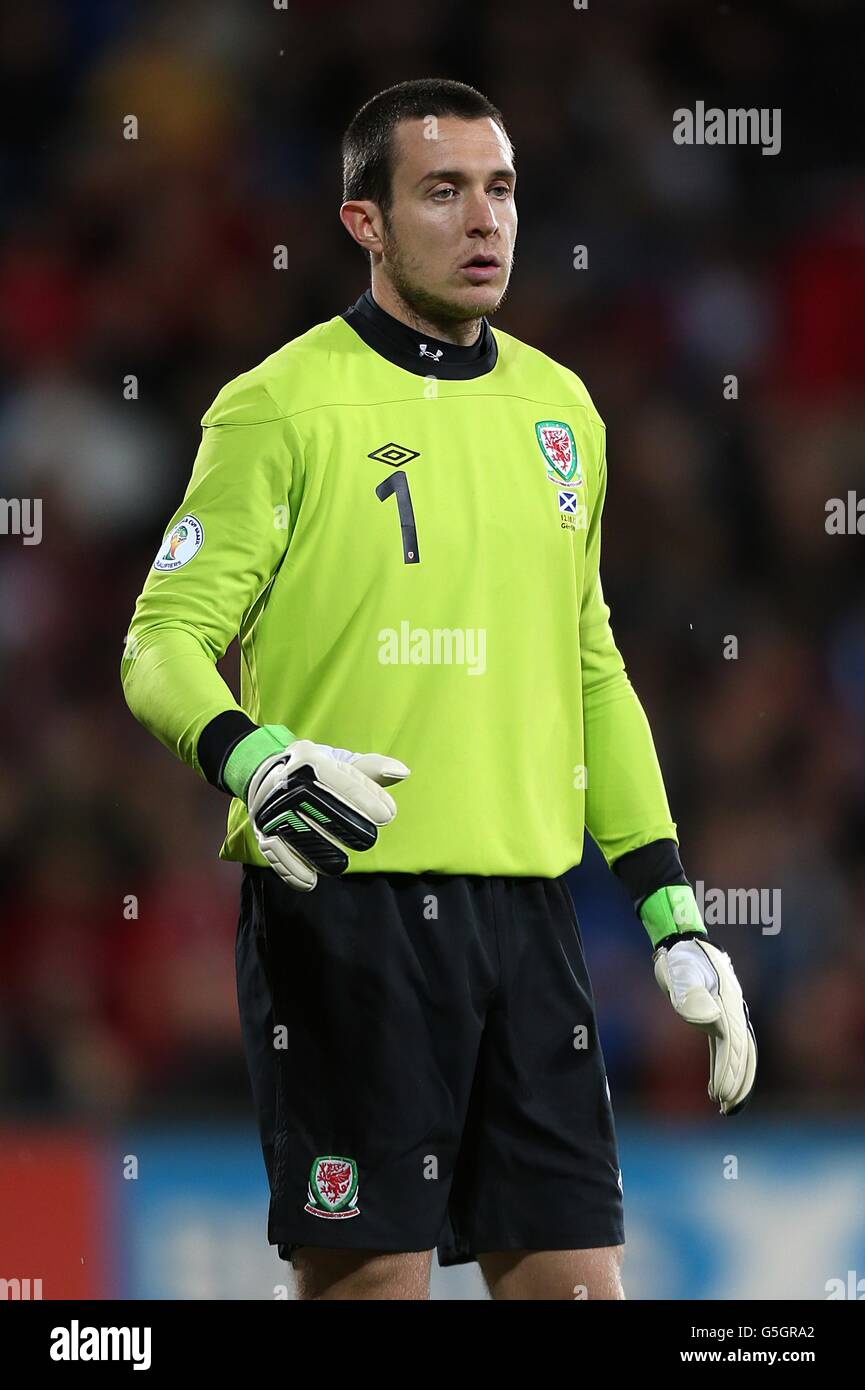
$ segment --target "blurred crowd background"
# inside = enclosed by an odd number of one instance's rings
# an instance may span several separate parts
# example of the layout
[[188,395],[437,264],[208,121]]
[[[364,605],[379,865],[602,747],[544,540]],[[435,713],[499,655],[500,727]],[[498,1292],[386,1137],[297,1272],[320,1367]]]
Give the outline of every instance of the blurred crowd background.
[[[252,1115],[235,1006],[233,960],[240,870],[216,860],[228,802],[179,765],[131,719],[118,682],[123,634],[167,520],[181,498],[200,437],[199,420],[222,384],[307,328],[344,310],[366,287],[367,264],[339,225],[341,132],[356,109],[378,90],[409,77],[444,75],[473,83],[502,108],[516,147],[520,228],[512,290],[494,323],[578,371],[608,425],[609,480],[601,566],[617,639],[653,727],[689,878],[712,888],[781,890],[781,931],[739,922],[713,933],[734,959],[759,1033],[761,1113],[861,1109],[865,1019],[865,538],[825,533],[826,499],[865,489],[865,171],[852,96],[861,82],[860,13],[853,2],[752,6],[685,3],[551,4],[294,1],[282,9],[230,0],[132,5],[115,0],[6,7],[0,22],[0,82],[7,108],[0,162],[0,495],[43,499],[42,543],[0,534],[0,1105],[5,1114],[87,1118]],[[655,988],[646,936],[595,850],[571,877],[593,977],[615,1105],[655,1116],[706,1116],[706,1044],[680,1024]],[[781,108],[782,152],[674,145],[672,112],[695,104]],[[288,245],[289,269],[273,269],[273,246]],[[139,139],[122,138],[126,115],[138,116]],[[588,269],[572,268],[576,245],[588,247]],[[738,377],[738,400],[723,397],[727,374]],[[138,378],[138,399],[124,398],[126,377]],[[728,636],[738,637],[738,659],[723,656]]]

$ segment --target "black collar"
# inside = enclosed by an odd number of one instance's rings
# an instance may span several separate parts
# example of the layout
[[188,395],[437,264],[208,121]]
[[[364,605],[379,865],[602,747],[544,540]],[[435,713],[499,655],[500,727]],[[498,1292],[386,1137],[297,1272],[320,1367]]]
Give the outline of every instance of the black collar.
[[465,380],[485,375],[495,367],[497,359],[497,344],[486,317],[482,318],[479,336],[475,343],[469,346],[456,345],[417,331],[388,313],[377,304],[369,287],[355,304],[344,311],[341,315],[367,345],[396,365],[419,376],[433,376],[450,380]]

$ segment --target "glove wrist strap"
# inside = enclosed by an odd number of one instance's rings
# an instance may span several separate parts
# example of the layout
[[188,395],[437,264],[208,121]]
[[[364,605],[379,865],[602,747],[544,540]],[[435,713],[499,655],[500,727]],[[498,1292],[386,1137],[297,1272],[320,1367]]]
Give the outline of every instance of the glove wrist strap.
[[266,725],[260,727],[240,741],[230,754],[222,774],[222,780],[233,794],[245,800],[248,787],[254,772],[266,759],[285,750],[288,745],[296,741],[296,736],[287,727],[280,725]]
[[655,950],[666,938],[687,937],[707,934],[691,885],[670,885],[657,890],[646,898],[639,909],[639,914]]

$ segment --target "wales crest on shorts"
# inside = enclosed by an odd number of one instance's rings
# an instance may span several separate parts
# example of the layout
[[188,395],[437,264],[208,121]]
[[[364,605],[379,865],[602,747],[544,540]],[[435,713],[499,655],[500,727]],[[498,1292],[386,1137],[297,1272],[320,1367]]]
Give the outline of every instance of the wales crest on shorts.
[[307,1201],[304,1210],[318,1217],[329,1219],[347,1219],[361,1214],[356,1204],[358,1199],[358,1175],[357,1166],[354,1159],[330,1155],[315,1158],[310,1169]]

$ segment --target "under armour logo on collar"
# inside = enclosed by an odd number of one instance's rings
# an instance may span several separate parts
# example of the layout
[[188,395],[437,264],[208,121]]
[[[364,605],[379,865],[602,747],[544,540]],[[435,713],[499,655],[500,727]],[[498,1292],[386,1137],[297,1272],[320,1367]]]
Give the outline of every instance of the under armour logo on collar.
[[443,349],[439,349],[435,351],[427,351],[427,343],[419,343],[419,355],[423,357],[428,357],[438,361],[443,355]]

